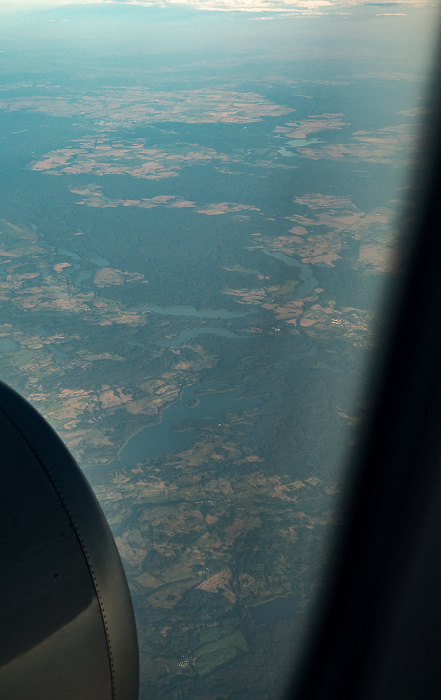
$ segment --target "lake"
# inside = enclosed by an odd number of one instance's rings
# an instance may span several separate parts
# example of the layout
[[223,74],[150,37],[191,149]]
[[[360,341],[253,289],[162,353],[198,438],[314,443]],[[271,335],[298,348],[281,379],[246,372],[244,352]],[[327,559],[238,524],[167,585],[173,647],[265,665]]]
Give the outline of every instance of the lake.
[[195,439],[197,428],[191,428],[180,431],[176,430],[186,422],[199,421],[203,424],[220,423],[227,412],[236,412],[255,407],[261,400],[257,398],[240,398],[245,388],[232,389],[214,393],[200,393],[220,388],[211,383],[210,385],[195,385],[186,387],[182,392],[179,400],[175,403],[162,411],[161,422],[156,425],[146,427],[132,437],[121,450],[119,458],[104,466],[105,469],[125,468],[148,458],[174,451],[180,451],[189,447]]

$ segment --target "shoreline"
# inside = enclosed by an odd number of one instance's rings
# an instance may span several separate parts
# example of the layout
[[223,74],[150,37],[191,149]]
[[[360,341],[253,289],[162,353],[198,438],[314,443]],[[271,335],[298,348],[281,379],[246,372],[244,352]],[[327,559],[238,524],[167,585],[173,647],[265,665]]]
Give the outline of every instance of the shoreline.
[[[121,460],[121,454],[133,438],[145,430],[159,426],[163,420],[163,413],[183,400],[183,395],[186,390],[193,389],[194,396],[190,396],[186,401],[198,400],[194,406],[185,406],[184,403],[182,407],[192,411],[200,405],[200,401],[199,397],[220,395],[233,391],[245,390],[245,387],[224,386],[220,385],[211,387],[203,384],[188,384],[180,389],[178,396],[175,401],[163,406],[159,409],[155,420],[142,426],[131,432],[118,449],[116,458],[104,464],[88,464],[81,468],[88,474],[97,473],[102,470],[109,471],[125,468],[118,464]],[[170,428],[171,432],[178,434],[188,433],[198,428],[187,428],[184,430],[179,430],[179,425],[177,430]],[[191,420],[190,415],[187,419]]]

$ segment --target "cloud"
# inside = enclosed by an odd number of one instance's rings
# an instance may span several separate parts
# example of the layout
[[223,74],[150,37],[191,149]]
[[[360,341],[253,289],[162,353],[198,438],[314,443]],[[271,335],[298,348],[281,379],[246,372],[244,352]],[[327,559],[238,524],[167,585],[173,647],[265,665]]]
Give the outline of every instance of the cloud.
[[[222,12],[235,11],[247,13],[277,13],[302,14],[321,14],[330,9],[339,7],[348,9],[362,5],[375,5],[379,7],[388,7],[431,6],[435,4],[434,0],[378,0],[374,2],[370,0],[71,0],[16,0],[12,1],[1,2],[0,10],[7,11],[26,8],[46,8],[71,5],[128,5],[142,7],[170,7],[185,6],[206,11],[215,11]],[[394,15],[403,13],[386,12],[376,16]]]

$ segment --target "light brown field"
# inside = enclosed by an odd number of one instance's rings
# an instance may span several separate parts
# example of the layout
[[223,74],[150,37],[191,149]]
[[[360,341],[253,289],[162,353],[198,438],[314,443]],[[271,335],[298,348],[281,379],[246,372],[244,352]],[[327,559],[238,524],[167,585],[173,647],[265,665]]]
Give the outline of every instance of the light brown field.
[[[98,139],[82,139],[72,142],[73,145],[50,152],[31,165],[32,170],[56,175],[65,174],[93,174],[98,175],[127,174],[133,177],[157,180],[178,176],[182,167],[196,164],[228,160],[227,156],[217,153],[213,148],[202,148],[198,150],[187,148],[169,152],[158,148],[145,148],[144,139],[133,139],[123,144],[112,139],[102,137]],[[166,201],[161,197],[143,201],[145,206]],[[109,199],[105,204],[98,199],[97,206],[116,206]],[[87,203],[93,207],[93,202],[90,198],[90,192],[86,192],[89,196]],[[127,200],[127,205],[130,206],[131,200]]]
[[127,125],[135,122],[139,124],[166,122],[197,123],[251,123],[270,116],[282,116],[294,111],[290,108],[276,104],[253,92],[236,92],[231,90],[206,88],[168,92],[151,90],[143,87],[133,88],[119,88],[103,90],[101,95],[92,96],[79,93],[72,97],[37,97],[0,100],[0,109],[10,112],[25,109],[41,112],[54,116],[70,117],[75,116],[92,120],[100,126],[112,126]]
[[305,139],[311,134],[327,130],[338,130],[349,124],[343,120],[344,115],[339,113],[337,114],[325,114],[319,115],[315,115],[298,122],[289,122],[284,126],[278,126],[274,129],[275,133],[281,134],[289,139]]

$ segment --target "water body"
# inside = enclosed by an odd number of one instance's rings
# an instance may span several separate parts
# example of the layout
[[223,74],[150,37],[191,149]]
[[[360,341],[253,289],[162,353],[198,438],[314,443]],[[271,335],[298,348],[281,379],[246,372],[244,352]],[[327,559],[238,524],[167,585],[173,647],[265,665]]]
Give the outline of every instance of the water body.
[[257,606],[249,607],[248,611],[257,624],[277,624],[282,622],[291,620],[294,616],[302,611],[300,604],[301,600],[299,595],[295,594],[290,594],[282,598],[277,598]]
[[68,355],[65,353],[61,351],[53,344],[49,344],[46,346],[50,352],[54,355],[54,360],[56,365],[60,365],[61,364],[68,359]]
[[57,325],[53,322],[50,322],[37,328],[36,331],[39,335],[45,337],[49,337],[52,333],[51,328]]
[[83,282],[88,279],[91,278],[93,273],[89,271],[86,271],[79,274],[74,283],[76,287],[80,288],[81,287]]
[[[64,352],[58,349],[54,343],[50,343],[45,346],[53,355],[54,357],[55,364],[60,365],[65,361],[69,359],[68,355]],[[49,337],[56,332],[57,324],[54,322],[50,322],[36,329],[36,331],[40,336],[45,337]]]
[[284,147],[280,147],[278,150],[278,153],[285,157],[298,157],[298,154],[295,152]]
[[178,347],[192,339],[201,335],[215,335],[235,339],[247,339],[251,336],[239,335],[226,329],[210,327],[203,327],[205,328],[194,329],[190,329],[181,333],[179,336],[163,342],[159,342],[157,346],[164,347]]
[[226,391],[222,393],[197,394],[205,389],[214,389],[212,385],[186,387],[182,392],[180,399],[162,412],[162,418],[159,424],[145,428],[132,437],[122,449],[119,458],[106,465],[104,469],[111,469],[128,467],[140,461],[173,451],[178,451],[188,448],[196,438],[196,427],[180,432],[174,432],[186,421],[199,421],[207,423],[220,423],[227,412],[236,412],[255,407],[261,400],[257,398],[247,399],[240,398],[244,388]]
[[18,345],[11,339],[6,338],[2,338],[1,340],[0,338],[0,352],[5,353],[15,351],[18,347]]
[[93,263],[100,267],[107,267],[111,266],[111,264],[108,260],[101,257],[95,257],[90,259]]
[[75,260],[81,260],[81,256],[80,256],[76,253],[69,250],[65,248],[58,248],[58,253],[72,258]]
[[296,293],[293,294],[293,298],[303,298],[311,294],[316,287],[320,285],[319,280],[314,277],[313,278],[311,265],[301,263],[297,258],[278,252],[273,252],[266,250],[262,251],[267,255],[283,262],[288,266],[300,268],[300,277],[303,283],[296,288]]
[[[286,145],[292,148],[296,149],[301,147],[305,147],[313,144],[322,143],[326,143],[323,140],[316,138],[312,139],[293,139],[286,142]],[[281,155],[285,157],[297,157],[299,154],[283,146],[278,149],[278,151]]]
[[132,310],[139,312],[148,311],[162,315],[181,316],[190,316],[200,318],[219,318],[224,319],[244,317],[248,313],[238,313],[223,309],[215,310],[206,309],[200,311],[193,307],[162,307],[155,305],[143,305]]
[[81,267],[82,266],[78,263],[74,263],[71,267],[66,270],[65,271],[66,276],[71,276],[78,271]]
[[308,139],[302,139],[298,138],[300,139],[292,139],[288,141],[287,140],[287,145],[297,148],[301,147],[305,147],[309,145],[320,143],[327,143],[323,140],[318,138]]

